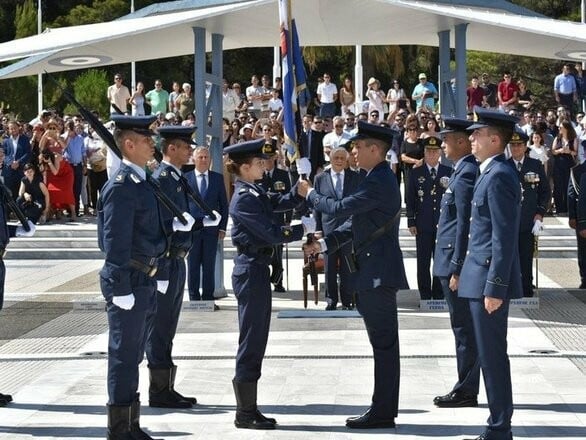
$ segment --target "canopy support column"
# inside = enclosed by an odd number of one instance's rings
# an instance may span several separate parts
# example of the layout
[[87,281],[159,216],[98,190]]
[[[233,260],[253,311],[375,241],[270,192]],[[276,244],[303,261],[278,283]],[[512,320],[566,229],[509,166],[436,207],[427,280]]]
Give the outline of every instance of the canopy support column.
[[466,92],[467,86],[466,45],[466,41],[467,23],[463,23],[455,26],[455,40],[456,82],[456,117],[465,118],[467,113],[467,96]]
[[446,30],[438,32],[439,46],[439,62],[438,85],[440,108],[441,113],[445,115],[451,116],[455,114],[455,100],[451,89],[450,48],[450,30]]

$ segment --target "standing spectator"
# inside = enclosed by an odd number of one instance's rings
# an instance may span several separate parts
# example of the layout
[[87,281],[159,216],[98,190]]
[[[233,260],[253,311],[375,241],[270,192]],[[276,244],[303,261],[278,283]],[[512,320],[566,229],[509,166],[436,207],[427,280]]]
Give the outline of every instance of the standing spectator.
[[403,165],[404,185],[404,193],[405,195],[409,193],[410,178],[410,174],[413,168],[416,167],[421,166],[423,162],[424,151],[421,140],[418,135],[418,128],[414,125],[408,125],[406,131],[406,136],[402,143],[400,148],[401,160]]
[[343,81],[343,85],[340,87],[339,100],[341,107],[341,114],[344,115],[349,111],[354,112],[355,110],[355,104],[356,98],[353,84],[351,76],[346,76]]
[[264,94],[263,89],[259,82],[259,79],[257,75],[253,75],[251,78],[251,85],[246,88],[246,98],[248,102],[248,111],[259,115],[262,109],[262,105],[263,95]]
[[473,76],[471,79],[471,85],[467,89],[467,107],[468,111],[472,111],[475,106],[487,107],[488,105],[486,101],[485,90],[481,87],[479,87],[479,81],[477,76]]
[[20,187],[17,200],[18,205],[26,218],[36,224],[39,222],[43,223],[47,216],[50,204],[48,190],[36,168],[33,164],[27,163],[24,167],[24,176],[21,181]]
[[100,139],[90,127],[90,134],[85,139],[86,153],[88,160],[88,177],[89,201],[90,209],[88,210],[89,214],[95,216],[97,207],[98,195],[101,191],[108,178],[107,169],[107,148],[101,139]]
[[[577,227],[578,209],[578,199],[585,199],[579,195],[586,189],[585,183],[581,177],[586,174],[586,161],[573,167],[570,172],[571,176],[569,180],[567,197],[568,199],[568,218],[570,228],[574,229],[577,241],[577,260],[581,282],[578,289],[586,289],[586,238],[583,233],[579,233],[581,229]],[[581,215],[581,220],[584,220],[584,213],[582,210]],[[581,228],[584,228],[582,223]]]
[[268,107],[271,112],[276,112],[277,114],[280,113],[283,108],[283,102],[279,97],[279,91],[276,89],[272,89],[271,92],[271,99],[269,100]]
[[412,94],[412,98],[416,103],[416,111],[425,110],[433,112],[435,107],[435,101],[438,97],[438,92],[434,85],[430,82],[428,82],[427,77],[425,73],[420,73],[418,77],[419,83],[414,88]]
[[[218,241],[224,240],[228,216],[228,205],[224,181],[221,174],[210,170],[210,154],[207,147],[197,147],[193,152],[192,156],[195,167],[194,171],[187,174],[186,178],[191,188],[198,193],[210,208],[218,212],[222,216],[219,225],[206,227],[201,231],[193,232],[193,245],[188,256],[188,285],[190,301],[214,301],[216,256]],[[190,214],[196,219],[202,219],[206,214],[190,200]],[[214,304],[214,310],[219,310],[219,306]],[[203,291],[200,294],[200,283]],[[200,279],[200,269],[203,275]]]
[[510,72],[506,71],[503,74],[503,79],[498,85],[498,99],[499,109],[504,112],[507,112],[515,108],[518,100],[518,88],[516,83],[512,81],[512,77]]
[[183,91],[178,96],[175,101],[175,104],[178,109],[178,114],[181,118],[183,120],[187,119],[188,114],[193,112],[195,108],[195,104],[190,83],[183,83],[182,88]]
[[486,100],[488,107],[492,109],[496,109],[498,105],[498,90],[497,85],[491,82],[488,73],[483,73],[481,78],[482,82],[481,86],[484,90]]
[[441,155],[441,140],[436,137],[428,137],[423,140],[424,154],[423,165],[413,170],[410,175],[409,190],[406,194],[406,201],[408,225],[410,233],[416,238],[417,272],[418,288],[421,300],[443,299],[443,293],[439,278],[430,276],[431,261],[433,256],[441,205],[441,199],[447,185],[445,184],[451,173],[451,169],[439,163]]
[[132,95],[129,101],[131,105],[132,111],[132,116],[145,116],[146,111],[145,106],[146,101],[145,98],[145,90],[144,85],[141,81],[136,84],[136,89]]
[[379,123],[383,120],[384,116],[384,105],[386,101],[386,97],[384,93],[380,88],[380,81],[372,77],[371,77],[367,84],[367,89],[366,96],[369,100],[368,111],[370,115],[375,109],[378,113],[378,119],[372,123]]
[[4,183],[11,192],[11,196],[16,199],[20,185],[20,180],[24,177],[23,168],[29,159],[31,151],[30,141],[26,136],[21,133],[21,127],[17,121],[10,121],[7,126],[8,130],[8,137],[2,143],[2,147],[4,151],[4,157],[2,175],[4,179]]
[[572,115],[575,113],[574,104],[578,99],[578,91],[575,78],[571,72],[570,64],[564,64],[561,73],[554,78],[554,89],[555,99],[558,104],[564,107]]
[[344,144],[349,140],[351,136],[344,131],[344,119],[340,116],[335,116],[333,120],[334,130],[326,134],[323,139],[323,143],[324,159],[326,162],[330,162],[330,152],[334,149]]
[[[121,111],[127,115],[128,110],[128,106],[131,96],[129,89],[122,83],[124,77],[119,73],[114,74],[114,84],[108,87],[107,92],[107,97],[110,104],[113,104]],[[113,114],[118,113],[112,105],[110,107],[110,113]]]
[[318,116],[305,115],[303,119],[304,123],[304,130],[301,134],[299,144],[301,157],[305,157],[308,158],[311,164],[311,173],[309,177],[311,181],[315,175],[323,171],[325,164],[323,141],[325,134],[323,130],[323,121],[322,117]]
[[150,114],[155,115],[161,112],[162,114],[167,113],[168,104],[169,98],[169,94],[166,90],[162,88],[162,82],[160,79],[156,79],[154,84],[155,88],[147,92],[145,96],[145,100],[151,108]]
[[523,111],[529,110],[533,107],[534,101],[534,97],[531,91],[527,87],[525,80],[519,79],[517,83],[519,91],[518,94],[518,104]]
[[75,211],[77,216],[80,216],[80,199],[82,188],[83,175],[86,169],[86,156],[87,158],[83,133],[84,128],[81,123],[74,125],[73,121],[70,121],[67,130],[63,136],[65,140],[65,148],[63,153],[63,157],[71,166],[73,170],[74,176],[73,190],[75,201]]
[[559,130],[559,134],[554,140],[552,147],[553,161],[554,193],[554,201],[557,215],[563,215],[567,214],[567,191],[570,174],[570,169],[575,165],[575,161],[578,151],[578,140],[575,131],[571,122],[567,120],[562,120]]
[[261,112],[260,117],[264,118],[268,117],[269,111],[270,113],[269,106],[269,101],[272,97],[270,79],[268,75],[263,75],[261,78],[262,97],[261,106]]
[[240,103],[240,97],[234,90],[230,88],[227,80],[223,78],[222,89],[222,101],[223,105],[222,109],[223,113],[223,117],[231,121],[235,118],[235,113]]
[[401,86],[399,81],[395,79],[391,88],[388,90],[386,98],[388,105],[389,110],[388,119],[391,120],[391,118],[395,116],[395,113],[403,109],[410,109],[410,102],[404,90]]
[[539,160],[542,164],[544,168],[547,176],[548,172],[548,162],[549,158],[548,156],[548,152],[546,148],[545,143],[543,132],[539,131],[534,131],[531,136],[531,143],[529,147],[530,148],[529,157]]
[[320,110],[319,115],[323,118],[330,117],[330,118],[334,116],[336,111],[336,101],[338,96],[338,92],[337,88],[335,84],[331,82],[331,75],[328,73],[323,73],[323,82],[318,85],[317,90],[317,98],[320,104]]
[[[179,110],[179,108],[177,105],[176,101],[179,96],[181,93],[181,88],[179,83],[175,81],[174,81],[172,85],[172,91],[169,95],[169,99],[168,112],[171,112],[177,114]],[[163,114],[167,113],[166,111],[162,111]]]

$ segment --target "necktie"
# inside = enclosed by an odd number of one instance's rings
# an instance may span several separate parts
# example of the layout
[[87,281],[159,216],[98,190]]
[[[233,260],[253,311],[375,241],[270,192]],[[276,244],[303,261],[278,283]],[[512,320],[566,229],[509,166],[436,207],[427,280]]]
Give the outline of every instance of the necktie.
[[341,178],[341,174],[339,173],[334,174],[336,175],[335,191],[338,199],[341,199],[343,196],[342,183]]
[[204,174],[200,174],[201,180],[200,189],[200,193],[202,197],[204,197],[207,191],[207,184],[206,175]]
[[435,180],[436,178],[436,169],[434,168],[433,167],[430,171],[431,176],[432,180]]
[[522,162],[517,162],[517,168],[520,173],[522,166]]

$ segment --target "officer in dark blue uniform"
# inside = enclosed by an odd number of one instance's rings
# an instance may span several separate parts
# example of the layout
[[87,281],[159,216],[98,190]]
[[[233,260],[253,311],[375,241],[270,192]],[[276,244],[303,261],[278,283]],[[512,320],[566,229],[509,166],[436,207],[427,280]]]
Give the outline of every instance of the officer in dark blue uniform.
[[536,242],[536,238],[542,230],[543,216],[547,211],[548,203],[551,198],[551,190],[541,161],[528,157],[527,152],[527,145],[528,137],[524,131],[518,128],[514,132],[509,144],[511,155],[509,161],[517,172],[522,189],[522,199],[519,238],[519,251],[523,290],[523,297],[530,297],[534,296],[533,285],[533,260]]
[[347,418],[346,426],[353,429],[388,428],[394,427],[398,411],[400,365],[396,294],[398,290],[408,288],[398,236],[400,213],[400,195],[397,180],[385,159],[393,137],[393,131],[388,128],[359,121],[357,135],[350,139],[354,141],[353,153],[359,166],[369,172],[353,193],[340,200],[317,193],[308,181],[299,181],[298,186],[301,195],[305,196],[311,208],[320,212],[338,216],[351,215],[350,219],[323,239],[304,246],[306,254],[336,251],[350,241],[354,247],[357,293],[357,308],[363,318],[373,350],[375,378],[371,406],[363,415]]
[[471,150],[469,135],[466,130],[473,122],[463,119],[444,117],[443,145],[446,156],[455,166],[442,199],[434,257],[433,274],[439,278],[450,314],[450,321],[455,339],[458,380],[449,393],[435,397],[433,403],[439,407],[477,407],[477,397],[479,390],[480,368],[473,326],[468,301],[458,295],[458,284],[467,249],[470,224],[471,203],[478,166]]
[[479,162],[480,174],[476,181],[473,193],[468,251],[460,276],[458,295],[468,299],[486,391],[490,414],[486,430],[474,440],[512,440],[511,423],[513,408],[510,367],[507,351],[507,322],[510,299],[522,297],[522,291],[518,247],[518,237],[520,221],[521,191],[517,174],[507,161],[504,150],[512,135],[517,118],[498,112],[475,107],[478,121],[469,127],[472,152]]
[[[8,203],[13,199],[8,189],[4,184],[0,182],[0,312],[3,308],[4,290],[6,268],[3,260],[10,237],[19,236],[25,236],[29,237],[34,234],[35,228],[33,224],[29,220],[30,231],[25,232],[21,226],[7,225],[8,211]],[[13,400],[12,396],[9,394],[4,394],[0,393],[0,407],[5,406]]]
[[[105,254],[105,263],[100,272],[101,289],[106,302],[109,327],[108,370],[108,439],[152,439],[139,427],[140,403],[137,391],[139,379],[138,367],[144,355],[147,335],[156,311],[157,285],[154,276],[157,270],[158,259],[167,251],[167,234],[171,234],[163,220],[160,207],[145,170],[146,163],[153,158],[154,142],[149,127],[155,121],[155,117],[132,117],[115,115],[111,117],[116,125],[114,137],[123,157],[120,168],[104,186],[98,204],[98,239],[100,248]],[[183,227],[177,219],[173,219],[173,230],[190,229],[195,221],[187,215],[188,223]]]
[[582,175],[586,174],[586,162],[582,162],[582,163],[571,168],[568,189],[568,208],[569,226],[576,231],[577,247],[577,257],[581,281],[578,289],[586,289],[586,237],[583,238],[576,226],[577,220],[577,210],[578,202],[582,190],[586,190],[586,187],[580,186]]
[[[149,334],[146,349],[150,376],[149,403],[150,407],[180,408],[189,408],[198,402],[195,398],[182,396],[174,388],[177,367],[173,363],[172,354],[173,340],[176,332],[183,299],[186,275],[185,258],[192,244],[192,232],[176,231],[170,238],[170,245],[164,257],[159,259],[156,277],[157,283],[157,308]],[[186,182],[180,171],[182,166],[188,162],[191,155],[192,137],[195,127],[165,126],[159,128],[163,160],[153,175],[158,181],[162,190],[183,213],[189,211]],[[172,226],[173,215],[164,208],[161,213],[168,230]],[[203,225],[201,220],[196,222],[194,229],[201,229]]]
[[406,211],[410,233],[416,237],[417,269],[417,277],[419,293],[422,300],[440,299],[444,297],[439,279],[430,277],[431,261],[434,251],[437,228],[440,212],[441,200],[451,173],[451,168],[439,163],[441,155],[441,139],[434,137],[428,137],[422,140],[424,148],[424,161],[422,166],[414,167],[410,174],[409,191],[406,197]]
[[315,220],[302,218],[304,225],[288,226],[276,225],[273,221],[273,212],[290,209],[304,201],[294,192],[284,195],[277,193],[266,193],[261,185],[254,183],[263,177],[264,167],[264,160],[267,156],[263,153],[264,139],[229,146],[223,150],[228,155],[227,170],[236,176],[235,187],[229,210],[233,223],[231,234],[232,240],[237,250],[232,276],[232,286],[238,301],[239,331],[239,345],[236,357],[236,369],[233,384],[237,404],[235,426],[239,428],[260,429],[274,429],[276,421],[261,414],[257,407],[257,383],[261,375],[261,368],[268,337],[271,314],[271,290],[269,272],[269,267],[276,244],[300,240],[304,234],[315,231]]
[[[265,162],[265,171],[262,179],[260,183],[266,192],[274,192],[284,194],[290,193],[291,187],[291,182],[288,172],[276,167],[276,162],[278,155],[275,143],[266,143],[263,147],[263,152],[269,157]],[[271,276],[271,282],[274,286],[274,292],[284,292],[286,291],[282,283],[283,279],[283,244],[276,244],[271,264],[272,269]],[[274,212],[273,217],[273,221],[276,225],[283,226],[291,224],[293,210]]]

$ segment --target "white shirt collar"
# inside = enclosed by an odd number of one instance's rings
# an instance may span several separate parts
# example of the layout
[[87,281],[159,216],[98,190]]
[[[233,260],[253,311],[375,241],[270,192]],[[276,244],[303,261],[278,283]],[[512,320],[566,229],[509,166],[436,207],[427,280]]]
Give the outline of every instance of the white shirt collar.
[[162,163],[168,166],[173,168],[177,173],[181,174],[180,168],[179,170],[175,165],[174,165],[164,160],[163,159]]
[[479,165],[480,173],[483,173],[484,171],[492,160],[497,156],[499,156],[501,153],[494,155],[486,159]]
[[124,158],[122,162],[132,169],[142,180],[146,180],[146,171],[142,168],[135,164],[129,161],[128,159]]
[[454,170],[456,170],[460,165],[467,157],[471,156],[471,154],[469,154],[462,157],[456,162],[454,166]]
[[206,171],[202,173],[196,169],[194,169],[194,174],[195,172],[196,177],[198,177],[202,174],[206,176],[207,178],[208,176],[208,174],[209,170],[206,170]]

